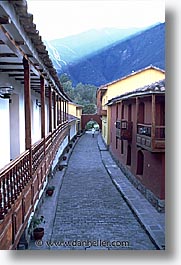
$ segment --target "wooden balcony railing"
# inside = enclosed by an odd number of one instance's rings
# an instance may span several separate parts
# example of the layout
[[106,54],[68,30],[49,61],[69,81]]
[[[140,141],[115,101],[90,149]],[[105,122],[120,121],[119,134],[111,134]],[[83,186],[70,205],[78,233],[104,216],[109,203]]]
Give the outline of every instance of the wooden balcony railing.
[[97,108],[97,114],[101,116],[107,116],[107,108],[100,106]]
[[143,148],[152,152],[164,152],[165,150],[165,126],[156,126],[154,127],[150,124],[137,124],[137,130],[136,141],[137,145]]
[[0,220],[3,220],[5,216],[14,203],[22,191],[25,187],[29,183],[31,179],[30,170],[30,152],[26,150],[19,158],[14,161],[11,162],[7,167],[3,168],[0,172]]
[[50,167],[61,144],[66,135],[68,135],[68,122],[65,122],[58,126],[53,132],[48,134],[46,138],[39,141],[32,146],[31,150],[28,150],[22,154],[15,160],[11,162],[5,167],[0,170],[0,249],[14,249],[16,248],[23,231],[26,226],[31,213],[33,211],[34,205],[44,184],[45,179],[49,172]]
[[130,121],[124,120],[120,120],[122,121],[117,121],[116,124],[116,135],[119,139],[124,140],[126,140],[131,141],[132,139],[132,131],[133,123]]
[[100,115],[103,116],[107,116],[107,109],[103,109],[100,111]]

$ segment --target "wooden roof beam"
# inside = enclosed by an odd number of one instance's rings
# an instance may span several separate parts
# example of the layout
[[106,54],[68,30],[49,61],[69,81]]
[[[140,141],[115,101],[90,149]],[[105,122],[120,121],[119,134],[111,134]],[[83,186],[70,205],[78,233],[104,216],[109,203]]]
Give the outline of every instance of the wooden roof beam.
[[23,57],[19,50],[20,49],[17,49],[15,42],[9,34],[7,34],[3,27],[0,24],[0,38],[4,43],[5,44],[11,49],[9,50],[12,50],[17,57],[21,58]]
[[0,53],[0,57],[2,58],[7,57],[17,57],[16,54],[12,53]]
[[[16,74],[9,74],[9,77],[23,77],[24,75],[24,73],[20,73]],[[31,78],[33,78],[33,76],[37,76],[33,73],[29,73],[31,74]]]
[[0,69],[0,72],[8,73],[9,72],[24,72],[24,69],[17,69],[13,68],[15,69]]
[[7,16],[3,16],[1,17],[0,18],[0,24],[10,24],[11,23],[11,19]]
[[0,62],[0,65],[9,66],[7,65],[21,66],[22,64],[23,63],[15,62]]

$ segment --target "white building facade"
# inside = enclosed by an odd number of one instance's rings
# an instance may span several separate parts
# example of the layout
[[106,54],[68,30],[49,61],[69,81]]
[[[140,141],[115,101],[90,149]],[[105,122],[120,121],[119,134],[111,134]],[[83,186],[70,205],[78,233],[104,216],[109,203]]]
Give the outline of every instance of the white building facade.
[[29,221],[30,216],[32,215],[48,180],[48,176],[53,167],[58,163],[59,159],[68,143],[76,135],[76,118],[72,120],[68,120],[68,103],[69,99],[64,92],[45,46],[33,21],[33,16],[27,12],[27,2],[23,0],[17,1],[0,1],[0,249],[16,249],[21,236]]

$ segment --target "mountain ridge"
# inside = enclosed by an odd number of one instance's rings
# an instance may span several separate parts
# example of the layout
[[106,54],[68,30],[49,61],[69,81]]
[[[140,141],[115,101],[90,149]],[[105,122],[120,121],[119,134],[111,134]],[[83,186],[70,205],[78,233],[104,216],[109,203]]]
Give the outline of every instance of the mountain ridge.
[[[78,60],[82,58],[114,43],[117,41],[119,41],[139,32],[144,30],[146,28],[132,28],[124,29],[108,28],[98,29],[93,29],[83,32],[79,34],[66,37],[65,38],[57,39],[49,41],[45,41],[46,44],[49,48],[49,46],[53,46],[59,53],[61,58],[67,63],[74,62],[76,57],[77,61]],[[71,58],[71,54],[69,53],[77,54],[77,58],[76,56]],[[68,49],[68,54],[66,54],[66,50],[63,49]]]
[[[61,51],[57,51],[57,58],[59,59],[58,64],[53,57],[53,62],[58,73],[60,75],[63,73],[67,73],[72,80],[74,85],[80,82],[86,84],[92,84],[98,86],[105,84],[121,77],[130,73],[146,67],[151,64],[155,66],[164,70],[165,66],[165,23],[160,23],[156,25],[151,26],[145,30],[138,31],[134,34],[128,35],[120,40],[115,41],[108,45],[97,50],[92,49],[91,53],[70,61],[65,61],[63,57],[59,56]],[[52,57],[56,55],[56,53],[53,55],[51,54]],[[87,40],[82,41],[86,42]],[[67,48],[71,49],[70,47]]]

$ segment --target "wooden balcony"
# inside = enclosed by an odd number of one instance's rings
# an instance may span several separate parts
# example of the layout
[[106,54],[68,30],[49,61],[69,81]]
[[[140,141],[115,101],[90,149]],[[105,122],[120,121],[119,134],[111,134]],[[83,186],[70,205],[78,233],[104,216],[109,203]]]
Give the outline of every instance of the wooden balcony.
[[165,152],[165,126],[155,126],[154,129],[152,125],[144,124],[137,124],[137,129],[136,142],[137,146],[139,146],[151,152]]
[[22,154],[15,160],[9,164],[0,171],[0,250],[16,249],[19,240],[28,222],[30,215],[34,209],[34,206],[39,196],[53,161],[62,141],[67,134],[68,136],[68,122],[65,122],[58,126],[56,130],[49,134],[46,138],[41,140],[32,146],[31,150],[28,150]]
[[107,116],[107,109],[103,109],[100,111],[100,115],[103,116]]
[[124,140],[126,140],[131,141],[132,139],[132,131],[133,123],[130,121],[124,120],[120,120],[122,121],[117,121],[116,124],[116,135],[119,139]]

